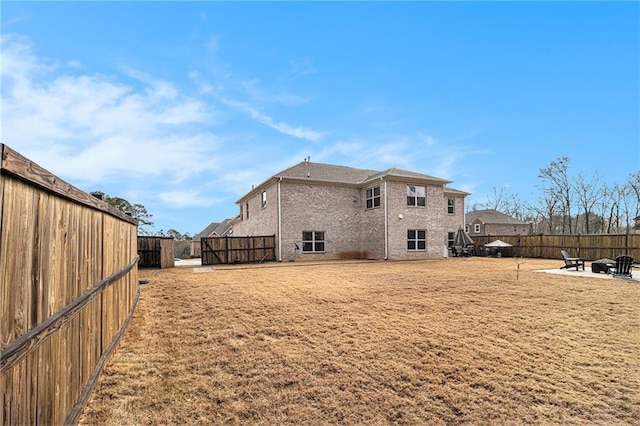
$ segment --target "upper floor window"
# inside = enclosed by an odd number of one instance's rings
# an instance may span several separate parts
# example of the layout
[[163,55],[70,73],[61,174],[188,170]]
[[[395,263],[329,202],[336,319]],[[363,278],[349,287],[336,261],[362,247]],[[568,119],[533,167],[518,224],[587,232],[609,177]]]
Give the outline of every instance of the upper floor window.
[[249,203],[247,202],[245,207],[246,219],[249,219]]
[[416,250],[426,250],[426,230],[407,230],[407,249],[412,251]]
[[420,206],[422,207],[426,205],[426,191],[424,186],[407,185],[407,206]]
[[380,205],[380,187],[379,186],[371,188],[370,188],[366,190],[366,208],[368,209],[381,206]]
[[239,213],[240,219],[241,221],[244,220],[243,206],[241,204],[239,207],[240,211],[240,215]]
[[475,224],[474,227],[474,233],[480,233],[480,224]]
[[262,208],[265,208],[267,204],[267,196],[266,191],[263,191],[261,195],[261,200]]
[[470,229],[469,225],[465,225],[465,232],[468,233],[469,233],[469,229]]
[[455,199],[453,198],[448,198],[447,201],[447,213],[450,214],[454,214],[455,212]]
[[325,239],[323,231],[303,231],[302,236],[302,252],[325,252]]

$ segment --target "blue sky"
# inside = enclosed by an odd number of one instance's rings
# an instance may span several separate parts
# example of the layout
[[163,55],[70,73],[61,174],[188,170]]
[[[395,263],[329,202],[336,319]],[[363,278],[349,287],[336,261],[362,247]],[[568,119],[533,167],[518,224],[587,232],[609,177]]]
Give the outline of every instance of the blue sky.
[[311,156],[311,161],[382,170],[393,166],[452,180],[452,187],[472,193],[466,204],[483,203],[496,187],[535,203],[538,197],[538,171],[562,155],[570,158],[570,173],[600,173],[608,183],[621,183],[640,168],[640,4],[636,2],[256,2],[1,2],[2,59],[1,141],[84,191],[98,190],[145,205],[153,215],[154,231],[173,229],[194,234],[209,224],[238,214],[235,201],[266,178]]

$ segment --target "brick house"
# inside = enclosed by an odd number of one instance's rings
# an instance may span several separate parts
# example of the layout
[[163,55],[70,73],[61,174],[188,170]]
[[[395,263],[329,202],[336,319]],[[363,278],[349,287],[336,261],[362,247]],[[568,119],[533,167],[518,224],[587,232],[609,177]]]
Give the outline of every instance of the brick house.
[[277,255],[278,260],[304,260],[350,258],[391,259],[417,259],[447,256],[447,247],[451,245],[456,231],[464,222],[464,201],[468,193],[447,187],[450,181],[419,173],[392,168],[384,171],[367,170],[305,161],[276,174],[257,186],[237,201],[240,211],[233,225],[234,236],[253,235],[276,235]]
[[193,237],[190,243],[190,257],[201,257],[201,239],[209,237],[221,237],[233,235],[233,229],[232,225],[233,219],[226,219],[220,223],[211,223],[203,230]]
[[475,236],[501,235],[530,235],[532,232],[532,224],[509,216],[496,210],[490,209],[467,212],[466,217],[466,231],[472,238]]

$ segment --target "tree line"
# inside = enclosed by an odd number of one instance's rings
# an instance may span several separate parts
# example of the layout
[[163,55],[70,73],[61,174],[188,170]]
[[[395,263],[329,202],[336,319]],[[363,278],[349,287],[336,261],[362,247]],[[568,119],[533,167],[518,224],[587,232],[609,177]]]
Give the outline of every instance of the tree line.
[[493,193],[487,197],[486,202],[472,205],[472,211],[480,208],[494,209],[518,219],[533,224],[534,233],[557,234],[598,234],[633,233],[636,219],[640,216],[640,170],[629,174],[625,182],[607,183],[599,172],[588,175],[581,172],[572,175],[569,168],[570,158],[565,156],[553,161],[539,170],[538,177],[541,183],[535,187],[539,190],[539,198],[533,203],[523,201],[517,194],[509,193],[503,188],[493,188]]

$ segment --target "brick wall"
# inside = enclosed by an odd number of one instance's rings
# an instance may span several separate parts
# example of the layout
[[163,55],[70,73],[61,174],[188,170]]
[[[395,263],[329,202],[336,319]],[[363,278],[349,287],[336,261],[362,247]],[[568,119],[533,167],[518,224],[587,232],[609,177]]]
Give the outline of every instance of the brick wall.
[[[335,259],[353,251],[366,252],[366,258],[383,259],[385,254],[385,207],[385,182],[381,181],[360,189],[347,186],[329,186],[310,183],[283,181],[281,185],[281,206],[283,228],[281,238],[282,261],[296,260]],[[447,242],[447,233],[456,231],[463,221],[464,202],[462,197],[457,196],[454,215],[447,214],[447,199],[452,195],[445,195],[441,186],[426,186],[426,207],[406,206],[406,182],[386,181],[388,225],[388,259],[417,259],[443,256]],[[246,218],[246,202],[243,202],[243,220],[234,225],[234,235],[263,235],[278,234],[277,183],[275,182],[266,187],[268,205],[261,207],[261,190],[249,199],[249,219]],[[302,252],[302,231],[321,231],[325,233],[325,253]],[[407,229],[423,229],[427,231],[427,246],[425,251],[407,251]],[[366,209],[366,189],[380,185],[381,206]]]
[[[389,259],[416,259],[438,257],[443,257],[446,245],[448,224],[450,219],[453,224],[453,219],[448,217],[447,213],[446,198],[442,187],[436,186],[426,186],[426,207],[407,206],[406,195],[407,182],[388,181],[387,186],[388,190],[389,244]],[[408,229],[423,229],[427,231],[426,251],[415,251],[407,250],[407,233]],[[462,216],[459,212],[460,217],[458,223],[462,223]]]

